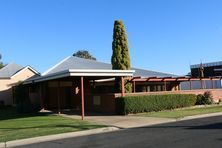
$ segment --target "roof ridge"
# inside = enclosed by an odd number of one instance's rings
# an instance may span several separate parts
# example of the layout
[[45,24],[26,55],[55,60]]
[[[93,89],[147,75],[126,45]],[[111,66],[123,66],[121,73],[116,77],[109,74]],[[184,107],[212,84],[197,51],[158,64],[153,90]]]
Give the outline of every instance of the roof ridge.
[[96,62],[106,64],[110,64],[111,66],[111,63],[108,63],[95,60],[82,58],[75,56],[72,57],[76,58],[88,61],[92,62]]
[[14,62],[11,62],[7,64],[2,68],[1,67],[0,71],[2,71],[8,67],[9,66],[13,64],[17,65],[15,66],[23,67],[21,69],[25,67],[23,66],[22,66]]
[[65,58],[61,61],[52,67],[41,74],[43,76],[48,74],[46,73],[48,73],[54,69],[67,60],[72,56],[69,56]]
[[28,65],[24,67],[15,72],[11,77],[12,78],[17,75],[21,72],[26,69],[28,69],[37,75],[40,75],[40,73],[34,69],[29,65]]

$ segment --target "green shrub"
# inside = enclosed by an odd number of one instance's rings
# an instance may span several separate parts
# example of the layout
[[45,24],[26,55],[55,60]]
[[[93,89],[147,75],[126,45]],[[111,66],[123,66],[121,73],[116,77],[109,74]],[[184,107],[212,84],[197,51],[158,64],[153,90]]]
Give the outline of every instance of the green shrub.
[[15,92],[14,96],[15,94],[16,105],[16,109],[18,113],[29,113],[38,112],[40,108],[39,105],[32,104],[29,98],[28,87],[20,83],[16,86],[15,87]]
[[219,100],[218,104],[222,104],[222,99],[219,99]]
[[177,108],[184,107],[186,107],[195,105],[196,101],[196,95],[190,94],[166,94],[164,95],[153,95],[135,96],[131,96],[121,97],[116,99],[116,111],[119,115],[120,114],[138,113],[145,112],[158,111]]
[[196,105],[202,105],[203,103],[204,98],[203,100],[204,96],[203,94],[202,94],[198,94],[197,97]]
[[206,92],[203,93],[205,94],[201,94],[197,95],[197,100],[196,105],[206,105],[213,104],[213,100],[212,93],[210,91],[206,91]]
[[5,105],[4,101],[0,100],[0,109],[4,107]]

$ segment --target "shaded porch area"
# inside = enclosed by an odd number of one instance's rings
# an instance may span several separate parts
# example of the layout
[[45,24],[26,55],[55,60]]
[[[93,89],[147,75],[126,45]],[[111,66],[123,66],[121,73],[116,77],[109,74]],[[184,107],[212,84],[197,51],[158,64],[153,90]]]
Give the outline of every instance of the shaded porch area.
[[[48,110],[57,110],[60,114],[62,110],[66,110],[70,109],[75,112],[83,111],[82,110],[83,107],[85,111],[89,112],[93,112],[114,113],[115,111],[115,106],[114,93],[118,93],[122,94],[122,92],[116,92],[115,85],[109,87],[110,93],[106,93],[106,91],[101,91],[101,88],[96,86],[94,82],[94,80],[98,80],[98,77],[68,77],[66,78],[58,79],[39,83],[39,95],[41,99],[41,108]],[[30,87],[32,87],[31,84]]]
[[[120,93],[124,95],[124,77],[131,77],[134,71],[125,70],[69,70],[62,73],[54,74],[52,75],[39,77],[26,82],[26,84],[29,88],[29,96],[32,101],[34,96],[40,100],[42,109],[51,110],[56,110],[60,114],[62,110],[70,109],[77,112],[81,112],[82,119],[84,119],[85,111],[92,112],[115,113],[115,100],[114,93]],[[122,88],[121,92],[116,92],[115,84],[108,89],[113,93],[108,94],[103,91],[98,90],[98,88],[95,84],[95,80],[106,79],[111,79],[109,78],[119,79],[122,83]]]

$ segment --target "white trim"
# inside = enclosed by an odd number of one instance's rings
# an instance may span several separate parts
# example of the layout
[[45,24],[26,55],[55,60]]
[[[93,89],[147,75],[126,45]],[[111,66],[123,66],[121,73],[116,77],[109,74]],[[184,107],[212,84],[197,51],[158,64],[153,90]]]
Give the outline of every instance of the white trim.
[[24,84],[29,84],[31,83],[44,81],[56,79],[71,76],[105,76],[103,77],[110,76],[114,76],[112,77],[119,76],[133,76],[133,72],[134,74],[135,70],[102,70],[82,69],[84,70],[76,69],[70,69],[68,70],[59,72],[54,74],[50,74],[45,76],[41,76],[37,78],[34,78],[24,82]]
[[35,73],[39,75],[40,75],[40,73],[30,66],[26,66],[25,68],[29,69]]
[[43,81],[56,79],[70,76],[70,74],[69,73],[65,73],[63,74],[57,75],[50,77],[43,77],[42,79],[42,77],[36,80],[32,80],[35,82],[42,82]]
[[52,70],[54,69],[65,61],[71,57],[72,56],[69,56],[67,57],[52,67],[46,71],[42,73],[42,76],[46,75],[48,73]]
[[69,69],[68,71],[71,73],[80,73],[78,72],[87,73],[133,73],[136,71],[134,70],[117,70],[103,69]]
[[27,66],[25,67],[12,76],[9,78],[12,79],[13,78],[25,70],[29,69],[30,70],[34,73],[38,75],[40,75],[40,73],[35,70],[31,67],[29,66]]
[[134,70],[108,70],[94,69],[96,70],[90,69],[71,69],[67,71],[70,73],[70,76],[133,76],[133,73],[136,71]]
[[107,82],[114,81],[116,79],[114,78],[111,78],[107,79],[103,79],[95,80],[95,82]]
[[32,78],[29,80],[24,81],[24,84],[28,84],[36,82],[42,82],[40,81],[50,80],[58,78],[67,77],[65,76],[70,76],[69,72],[66,70],[67,71],[62,71],[54,74],[50,74],[45,76],[41,76],[34,78]]
[[124,73],[70,73],[70,76],[132,76],[132,74],[128,73],[122,74]]

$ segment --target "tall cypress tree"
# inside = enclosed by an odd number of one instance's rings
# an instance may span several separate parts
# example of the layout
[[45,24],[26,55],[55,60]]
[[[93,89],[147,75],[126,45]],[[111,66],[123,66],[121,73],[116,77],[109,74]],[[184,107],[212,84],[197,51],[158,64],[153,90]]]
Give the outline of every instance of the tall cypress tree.
[[[126,70],[130,70],[131,68],[129,51],[128,42],[126,33],[123,22],[119,20],[117,20],[114,22],[113,37],[112,48],[113,52],[111,62],[112,60],[112,68],[115,69]],[[127,79],[125,82],[125,88],[126,92],[131,92],[132,90],[132,85]],[[116,81],[118,81],[117,85],[118,84],[117,88],[120,90],[121,86],[119,80]]]

